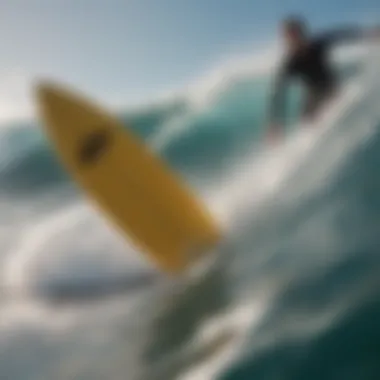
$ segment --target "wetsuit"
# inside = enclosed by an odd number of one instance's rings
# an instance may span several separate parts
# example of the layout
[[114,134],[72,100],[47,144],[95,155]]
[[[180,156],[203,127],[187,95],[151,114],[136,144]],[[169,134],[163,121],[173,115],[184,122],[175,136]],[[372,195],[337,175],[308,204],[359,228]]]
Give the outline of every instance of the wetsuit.
[[335,94],[338,89],[338,81],[335,73],[329,62],[328,55],[332,47],[338,43],[359,39],[363,37],[365,33],[361,30],[356,28],[347,28],[323,34],[314,38],[303,48],[287,57],[283,63],[275,82],[274,95],[272,99],[270,110],[270,122],[276,124],[281,121],[284,111],[284,89],[289,79],[300,79],[305,86],[307,95],[305,101],[302,114],[303,117],[313,117],[318,110]]

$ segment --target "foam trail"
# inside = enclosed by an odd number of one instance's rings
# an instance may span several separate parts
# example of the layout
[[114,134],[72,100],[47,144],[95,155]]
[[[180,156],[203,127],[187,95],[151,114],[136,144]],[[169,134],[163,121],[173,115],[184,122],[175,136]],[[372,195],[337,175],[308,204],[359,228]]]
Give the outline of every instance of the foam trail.
[[193,346],[197,346],[197,351],[205,351],[204,357],[200,364],[193,366],[187,372],[180,376],[180,380],[204,380],[213,379],[237,357],[247,341],[246,333],[248,329],[253,332],[254,328],[260,321],[265,313],[269,303],[268,301],[258,301],[255,303],[236,307],[222,316],[214,318],[203,325],[194,341]]
[[30,265],[38,251],[46,242],[46,237],[54,233],[64,227],[78,223],[80,214],[82,213],[82,209],[75,205],[68,211],[66,210],[60,213],[56,213],[49,218],[38,223],[34,226],[21,233],[22,237],[19,241],[19,243],[9,255],[9,259],[4,263],[4,269],[3,280],[5,289],[10,293],[14,294],[24,294],[29,288],[25,274],[28,272],[26,268]]
[[[105,287],[109,284],[110,288],[117,288],[138,285],[143,283],[143,275],[147,276],[147,283],[155,279],[149,277],[149,271],[141,272],[146,265],[140,257],[132,251],[134,247],[130,246],[107,225],[96,212],[83,203],[78,202],[73,204],[70,208],[55,212],[30,226],[26,226],[24,231],[19,232],[18,242],[8,254],[3,267],[3,284],[8,296],[28,297],[38,283],[42,286],[49,286],[50,281],[53,288],[71,289],[75,288],[74,284],[78,282],[78,278],[83,278],[83,291],[85,291],[86,279],[90,283],[96,280],[104,282]],[[126,278],[127,274],[132,272],[141,273],[142,278]],[[93,231],[102,228],[94,237]],[[75,282],[70,286],[70,281]],[[109,250],[112,254],[106,254]],[[101,228],[98,224],[102,224]]]

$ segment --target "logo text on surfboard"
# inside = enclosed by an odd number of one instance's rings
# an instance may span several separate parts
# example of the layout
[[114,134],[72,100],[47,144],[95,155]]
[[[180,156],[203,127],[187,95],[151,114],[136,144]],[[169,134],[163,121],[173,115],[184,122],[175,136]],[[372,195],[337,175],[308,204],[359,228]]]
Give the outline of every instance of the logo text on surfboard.
[[110,137],[106,130],[97,130],[86,137],[84,141],[81,145],[79,151],[79,159],[81,163],[86,164],[91,164],[97,161],[105,152],[107,148],[110,143]]

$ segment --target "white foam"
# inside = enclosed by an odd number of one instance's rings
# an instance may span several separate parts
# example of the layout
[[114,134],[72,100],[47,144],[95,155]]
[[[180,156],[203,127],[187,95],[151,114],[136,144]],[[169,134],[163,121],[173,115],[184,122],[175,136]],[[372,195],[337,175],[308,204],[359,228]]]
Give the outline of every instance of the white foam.
[[11,70],[3,70],[0,74],[0,78],[2,85],[0,89],[0,125],[6,128],[7,122],[15,120],[17,121],[22,120],[27,120],[33,117],[33,109],[30,100],[29,87],[31,80],[28,74],[19,69],[16,68]]
[[13,250],[7,254],[3,267],[3,286],[7,293],[11,297],[27,296],[32,289],[35,281],[39,283],[49,282],[49,277],[69,280],[78,276],[95,276],[102,277],[125,271],[139,270],[145,265],[139,255],[133,253],[133,248],[128,246],[122,238],[116,234],[108,224],[88,205],[79,202],[73,204],[70,208],[59,211],[55,210],[53,214],[34,221],[34,223],[26,226],[20,231],[17,243],[13,246]]
[[16,291],[24,291],[29,287],[25,283],[26,280],[25,275],[26,269],[35,256],[42,245],[46,243],[46,241],[49,237],[63,226],[78,222],[78,218],[82,211],[76,205],[69,210],[66,210],[62,212],[58,212],[45,220],[37,222],[33,226],[27,227],[25,231],[20,234],[18,245],[14,247],[14,251],[8,254],[8,259],[4,264],[4,274],[3,276],[5,289]]
[[236,358],[244,347],[248,339],[248,335],[253,333],[255,326],[259,323],[268,307],[268,301],[258,299],[256,303],[241,305],[223,315],[214,318],[203,325],[198,334],[194,339],[193,344],[194,350],[206,350],[208,354],[200,364],[191,368],[180,377],[181,380],[208,380],[214,378],[218,374]]

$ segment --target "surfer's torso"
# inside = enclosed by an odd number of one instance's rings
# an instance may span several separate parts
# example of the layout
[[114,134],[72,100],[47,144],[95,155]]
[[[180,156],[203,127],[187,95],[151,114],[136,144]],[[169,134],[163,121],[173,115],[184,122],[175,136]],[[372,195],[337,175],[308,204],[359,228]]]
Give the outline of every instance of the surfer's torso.
[[300,79],[309,90],[320,90],[327,87],[331,88],[336,85],[336,75],[329,61],[329,43],[324,38],[320,38],[311,41],[303,48],[286,58],[284,69],[284,73],[287,77]]

